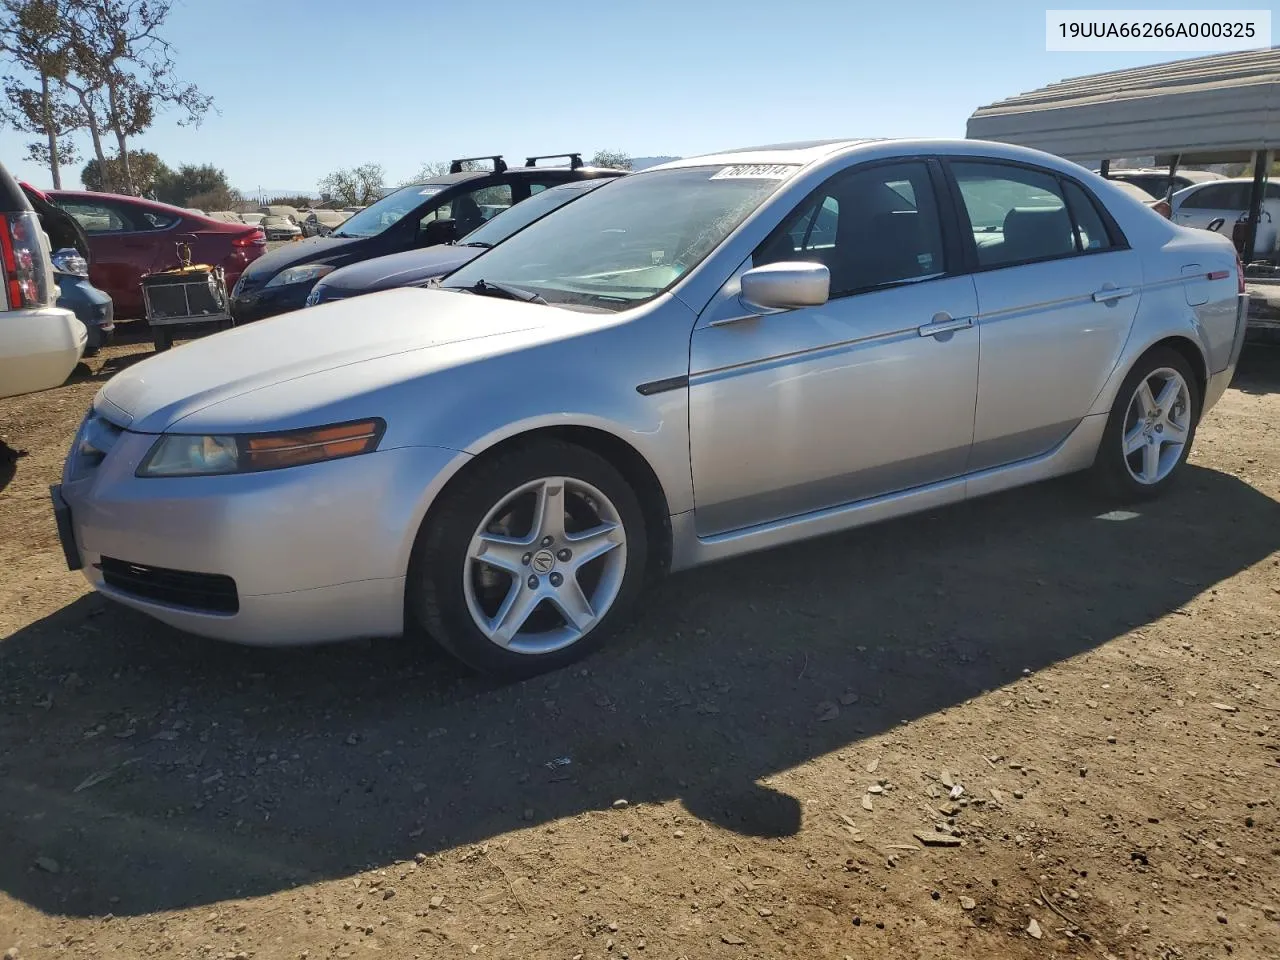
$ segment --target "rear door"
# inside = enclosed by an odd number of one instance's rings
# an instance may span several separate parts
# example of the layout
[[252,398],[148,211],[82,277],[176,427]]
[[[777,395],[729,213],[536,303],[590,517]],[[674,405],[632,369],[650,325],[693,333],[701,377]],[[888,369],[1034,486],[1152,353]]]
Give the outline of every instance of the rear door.
[[1205,184],[1182,198],[1175,208],[1173,219],[1180,224],[1205,229],[1214,218],[1225,219],[1224,235],[1230,236],[1231,227],[1242,212],[1247,209],[1248,185],[1229,182]]
[[949,161],[977,290],[980,362],[973,444],[968,469],[975,471],[1044,454],[1063,440],[1087,413],[1116,363],[1135,316],[1142,283],[1141,261],[1097,199],[1082,184],[1051,171],[1022,164],[977,159]]

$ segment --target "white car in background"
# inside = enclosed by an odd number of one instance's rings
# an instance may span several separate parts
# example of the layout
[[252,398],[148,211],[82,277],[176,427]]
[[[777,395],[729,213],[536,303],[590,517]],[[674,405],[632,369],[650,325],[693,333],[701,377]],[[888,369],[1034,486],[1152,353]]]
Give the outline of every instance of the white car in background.
[[[1225,222],[1219,231],[1231,238],[1233,226],[1249,211],[1253,178],[1238,178],[1212,181],[1193,185],[1174,193],[1171,199],[1173,221],[1185,226],[1207,229],[1214,219],[1222,218]],[[1280,224],[1280,181],[1264,183],[1263,205],[1252,255],[1245,260],[1277,259],[1278,228]]]
[[57,292],[48,240],[28,199],[4,167],[0,166],[0,351],[0,398],[52,388],[64,382],[81,358],[89,335],[86,328],[70,310],[55,307]]
[[280,216],[267,215],[262,221],[261,226],[268,241],[291,240],[302,235],[302,230],[298,225],[288,218]]

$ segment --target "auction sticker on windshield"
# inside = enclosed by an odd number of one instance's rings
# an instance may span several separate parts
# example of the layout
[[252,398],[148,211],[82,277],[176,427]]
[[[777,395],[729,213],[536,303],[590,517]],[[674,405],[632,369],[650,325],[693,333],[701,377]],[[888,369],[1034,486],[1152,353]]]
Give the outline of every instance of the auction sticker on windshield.
[[709,179],[785,179],[799,169],[799,165],[791,164],[739,164],[724,167],[712,175]]

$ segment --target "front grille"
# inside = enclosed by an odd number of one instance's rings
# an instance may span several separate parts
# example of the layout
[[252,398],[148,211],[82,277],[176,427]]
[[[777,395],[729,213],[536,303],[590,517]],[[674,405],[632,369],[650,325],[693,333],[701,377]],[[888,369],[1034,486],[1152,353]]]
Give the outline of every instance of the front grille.
[[105,583],[112,588],[139,598],[207,613],[234,614],[239,608],[237,588],[233,579],[226,575],[198,573],[143,565],[103,556],[100,565]]

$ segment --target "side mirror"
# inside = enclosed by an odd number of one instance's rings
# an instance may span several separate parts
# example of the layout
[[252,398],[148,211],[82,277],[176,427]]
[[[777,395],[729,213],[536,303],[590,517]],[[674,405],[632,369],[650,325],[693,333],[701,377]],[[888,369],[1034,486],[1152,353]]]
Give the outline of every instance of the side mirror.
[[767,312],[781,311],[825,304],[829,298],[830,278],[829,268],[821,264],[797,261],[773,263],[751,269],[743,273],[740,278],[741,290],[740,298],[744,305],[750,308]]
[[426,223],[421,229],[419,240],[422,245],[427,246],[450,243],[458,238],[457,222],[452,219],[438,219]]

